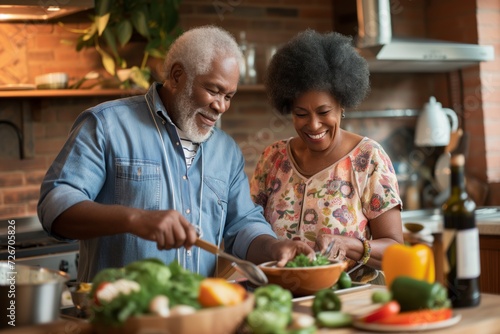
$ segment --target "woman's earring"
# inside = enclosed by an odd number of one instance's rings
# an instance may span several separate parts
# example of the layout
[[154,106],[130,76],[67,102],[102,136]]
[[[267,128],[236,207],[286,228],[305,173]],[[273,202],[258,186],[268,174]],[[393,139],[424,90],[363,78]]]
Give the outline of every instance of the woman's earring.
[[341,112],[341,117],[342,119],[346,117],[344,116],[346,116],[344,111]]

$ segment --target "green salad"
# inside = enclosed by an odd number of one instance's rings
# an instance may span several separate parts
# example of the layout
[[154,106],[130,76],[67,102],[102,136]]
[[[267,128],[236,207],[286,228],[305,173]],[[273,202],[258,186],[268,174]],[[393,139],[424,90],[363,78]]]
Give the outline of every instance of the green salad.
[[326,257],[322,255],[318,255],[317,254],[316,259],[312,260],[308,258],[305,254],[299,254],[292,260],[288,262],[285,266],[286,267],[304,267],[319,266],[326,265],[330,264],[330,260]]
[[93,301],[94,316],[91,322],[107,325],[118,325],[123,323],[130,317],[150,313],[150,302],[155,296],[162,295],[168,297],[169,306],[182,305],[187,305],[197,309],[201,308],[198,299],[199,285],[204,277],[184,269],[176,262],[166,265],[158,259],[144,259],[129,264],[122,268],[108,268],[101,271],[95,276],[90,293],[90,297]]

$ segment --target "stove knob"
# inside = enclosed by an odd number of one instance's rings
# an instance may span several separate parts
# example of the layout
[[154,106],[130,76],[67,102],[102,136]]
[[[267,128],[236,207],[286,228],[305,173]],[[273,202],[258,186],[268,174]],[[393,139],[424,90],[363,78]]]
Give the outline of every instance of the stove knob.
[[64,260],[61,260],[60,264],[59,265],[59,270],[67,273],[69,270],[69,265],[68,261]]

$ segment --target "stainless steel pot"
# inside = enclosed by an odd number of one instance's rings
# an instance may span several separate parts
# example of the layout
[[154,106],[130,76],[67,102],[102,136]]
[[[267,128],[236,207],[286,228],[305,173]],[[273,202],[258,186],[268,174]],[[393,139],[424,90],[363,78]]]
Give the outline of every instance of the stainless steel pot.
[[5,316],[1,317],[0,324],[0,328],[9,328],[27,325],[31,325],[56,321],[59,317],[62,290],[65,284],[69,280],[69,276],[63,272],[55,271],[43,268],[20,265],[16,265],[11,267],[10,263],[2,262],[0,265],[0,308]]

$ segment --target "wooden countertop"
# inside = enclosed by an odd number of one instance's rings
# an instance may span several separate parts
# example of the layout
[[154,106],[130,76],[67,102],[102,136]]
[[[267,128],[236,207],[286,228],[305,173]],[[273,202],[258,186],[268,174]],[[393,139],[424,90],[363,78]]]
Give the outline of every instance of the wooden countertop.
[[[452,326],[441,330],[432,330],[426,331],[423,333],[462,333],[464,334],[477,333],[485,334],[490,333],[499,333],[500,327],[500,295],[488,294],[482,294],[481,304],[477,307],[473,308],[455,309],[454,312],[461,315],[462,317],[458,324]],[[340,297],[342,301],[342,311],[357,315],[368,312],[372,305],[371,296],[374,289],[385,289],[385,287],[375,286],[371,286],[369,289],[342,295]],[[366,331],[349,327],[348,328],[332,329],[320,329],[317,333],[353,334],[351,333],[369,333]],[[311,298],[310,300],[295,303],[294,310],[300,313],[308,313],[312,302]]]
[[[482,294],[481,304],[477,307],[461,309],[455,309],[454,312],[461,315],[461,319],[456,325],[438,330],[425,331],[425,333],[433,333],[462,334],[479,333],[483,334],[494,333],[499,333],[500,329],[500,295],[488,294]],[[61,333],[68,333],[91,334],[95,333],[92,327],[88,322],[80,320],[75,320],[65,319],[54,323],[36,326],[5,330],[3,333],[8,334],[38,334]],[[379,286],[370,286],[368,289],[360,291],[340,295],[342,302],[342,310],[350,313],[354,315],[361,314],[369,310],[371,303],[371,294],[376,289],[381,289],[386,288]],[[368,332],[350,327],[345,328],[331,329],[319,329],[317,333],[331,333],[339,334],[368,333]],[[310,313],[311,299],[294,302],[294,311],[302,313]]]

